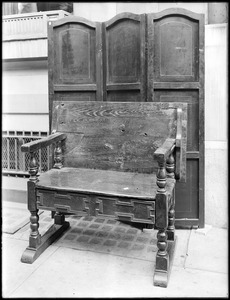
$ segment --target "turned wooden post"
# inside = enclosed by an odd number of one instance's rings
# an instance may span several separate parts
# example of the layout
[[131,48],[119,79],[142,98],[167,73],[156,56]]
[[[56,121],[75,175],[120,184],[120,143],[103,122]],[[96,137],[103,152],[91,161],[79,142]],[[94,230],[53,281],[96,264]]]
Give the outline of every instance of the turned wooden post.
[[165,158],[159,158],[158,161],[158,166],[159,166],[157,174],[157,178],[156,182],[158,187],[156,197],[156,226],[158,230],[157,237],[157,243],[158,251],[156,257],[156,261],[154,277],[154,285],[157,286],[167,287],[169,268],[169,261],[167,233],[168,221],[168,196],[166,193],[166,163]]
[[157,180],[157,187],[158,185],[157,193],[161,193],[159,194],[165,193],[166,189],[165,190],[166,182],[166,174],[165,161],[161,162],[158,162]]
[[[63,166],[62,161],[63,157],[62,154],[61,141],[58,141],[54,150],[54,159],[55,165],[54,163],[54,168],[59,169],[61,169]],[[54,219],[54,223],[58,225],[63,225],[65,221],[65,215],[62,213],[58,212],[54,212],[52,216],[53,216]]]
[[[41,238],[38,228],[39,228],[39,218],[37,204],[36,187],[36,183],[38,179],[37,176],[38,168],[34,153],[30,152],[30,159],[29,170],[30,176],[29,180],[27,184],[28,188],[28,209],[31,213],[30,220],[30,226],[31,230],[29,238],[29,246],[25,250],[21,258],[21,262],[26,263],[32,263],[41,255],[49,245],[59,237],[69,226],[69,222],[64,222],[64,216],[60,213],[55,213],[54,217],[55,223],[49,229]],[[57,160],[57,164],[61,161]]]
[[41,236],[38,229],[39,227],[39,218],[37,206],[36,202],[35,185],[36,181],[38,180],[37,175],[38,171],[38,167],[34,152],[31,152],[30,155],[29,171],[30,177],[28,183],[28,208],[31,214],[30,219],[30,226],[31,230],[29,240],[29,247],[33,248],[37,248],[40,245],[41,241]]
[[63,167],[62,160],[62,154],[61,141],[58,141],[56,144],[56,146],[54,150],[54,159],[55,165],[54,163],[54,168],[59,169],[61,169]]
[[171,153],[166,161],[166,165],[167,177],[171,178],[175,178],[175,161],[173,153]]
[[30,152],[30,157],[29,168],[29,172],[30,176],[29,180],[33,182],[36,182],[37,180],[38,167],[34,152]]
[[161,160],[163,161],[158,161],[158,166],[159,166],[157,174],[157,186],[158,186],[156,198],[156,225],[159,230],[159,231],[157,235],[158,242],[157,243],[158,249],[158,253],[156,254],[162,257],[167,256],[167,234],[166,229],[168,225],[168,206],[165,185],[166,187],[166,167],[165,160]]
[[174,204],[173,204],[169,211],[168,216],[168,225],[167,230],[168,240],[174,240],[175,238],[175,213]]
[[[169,209],[168,216],[168,226],[167,228],[168,240],[174,240],[175,238],[175,194],[175,190],[172,195],[171,204],[170,211]],[[171,153],[168,158],[166,162],[166,165],[167,177],[175,179],[175,161],[173,153]]]
[[165,229],[159,229],[158,233],[157,234],[157,243],[158,251],[157,255],[165,257],[167,256],[167,233]]

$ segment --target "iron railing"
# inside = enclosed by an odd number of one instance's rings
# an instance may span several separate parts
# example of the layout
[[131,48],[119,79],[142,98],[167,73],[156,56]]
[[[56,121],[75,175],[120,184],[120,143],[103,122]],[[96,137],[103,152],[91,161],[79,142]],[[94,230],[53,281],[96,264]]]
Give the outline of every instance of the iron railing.
[[[42,132],[20,131],[3,131],[2,138],[2,171],[3,175],[8,175],[15,176],[19,175],[28,176],[29,164],[29,160],[30,158],[29,153],[23,153],[21,150],[21,145],[27,143],[31,141],[37,140],[48,135],[48,132]],[[49,154],[49,147],[45,147],[35,152],[35,157],[38,163],[39,167],[39,172],[44,172],[48,170],[50,161]]]

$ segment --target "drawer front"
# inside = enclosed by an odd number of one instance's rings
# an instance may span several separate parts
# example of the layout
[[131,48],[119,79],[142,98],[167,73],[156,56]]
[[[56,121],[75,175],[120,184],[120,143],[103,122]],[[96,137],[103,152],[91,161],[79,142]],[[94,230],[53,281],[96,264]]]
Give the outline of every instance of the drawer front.
[[146,201],[127,198],[123,198],[91,195],[84,194],[72,193],[64,191],[53,191],[38,189],[36,193],[37,197],[37,204],[40,209],[46,209],[54,211],[79,214],[77,213],[85,214],[93,216],[102,216],[116,219],[122,221],[136,222],[139,223],[155,224],[155,201]]
[[155,224],[155,201],[147,201],[132,199],[125,198],[102,197],[98,196],[95,198],[96,208],[96,215],[109,216],[115,216],[117,220],[141,223]]
[[77,213],[81,212],[82,213],[89,214],[89,198],[87,195],[83,195],[74,193],[55,191],[42,190],[38,189],[36,194],[37,196],[37,201],[38,207],[42,209],[46,209],[54,211],[72,213]]

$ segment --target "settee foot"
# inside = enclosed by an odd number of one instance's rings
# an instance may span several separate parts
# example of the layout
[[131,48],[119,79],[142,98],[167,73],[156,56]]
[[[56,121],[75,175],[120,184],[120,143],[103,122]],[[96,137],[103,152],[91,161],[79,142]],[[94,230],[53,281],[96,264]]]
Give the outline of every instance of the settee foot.
[[155,271],[153,281],[154,286],[167,287],[169,280],[171,269],[172,267],[175,250],[176,244],[176,236],[174,241],[168,241],[167,255],[162,257],[157,254],[156,257]]
[[155,270],[154,279],[154,286],[167,287],[168,283],[168,273],[164,271]]
[[64,222],[63,225],[61,225],[53,224],[41,238],[41,242],[36,248],[28,247],[25,250],[21,258],[21,262],[31,264],[45,251],[48,246],[54,242],[65,230],[69,228],[69,222]]

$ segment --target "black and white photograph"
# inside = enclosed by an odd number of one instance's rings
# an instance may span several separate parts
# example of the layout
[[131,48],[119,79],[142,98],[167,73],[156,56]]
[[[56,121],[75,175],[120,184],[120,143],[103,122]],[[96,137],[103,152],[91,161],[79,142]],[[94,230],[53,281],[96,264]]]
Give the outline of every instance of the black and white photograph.
[[2,298],[228,298],[228,145],[228,2],[122,2],[2,2]]

